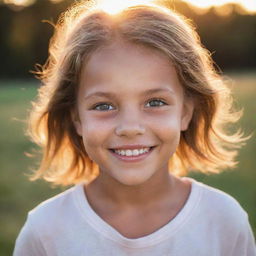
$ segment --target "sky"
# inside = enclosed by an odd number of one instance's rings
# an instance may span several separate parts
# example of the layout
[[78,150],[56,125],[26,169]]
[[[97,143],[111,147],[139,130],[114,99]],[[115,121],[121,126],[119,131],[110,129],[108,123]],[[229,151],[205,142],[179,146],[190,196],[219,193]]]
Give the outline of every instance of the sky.
[[[196,6],[197,7],[204,8],[208,8],[212,6],[218,6],[222,5],[226,3],[236,3],[240,4],[249,12],[256,12],[256,0],[184,0]],[[3,0],[3,2],[8,4],[12,3],[12,4],[24,6],[28,6],[34,3],[37,0]],[[129,1],[130,2],[144,2],[149,0],[106,0],[109,6],[109,2],[113,3],[113,6],[109,8],[111,8],[115,5],[119,5],[117,3]],[[57,2],[64,1],[62,0],[49,0],[49,1],[57,3]]]

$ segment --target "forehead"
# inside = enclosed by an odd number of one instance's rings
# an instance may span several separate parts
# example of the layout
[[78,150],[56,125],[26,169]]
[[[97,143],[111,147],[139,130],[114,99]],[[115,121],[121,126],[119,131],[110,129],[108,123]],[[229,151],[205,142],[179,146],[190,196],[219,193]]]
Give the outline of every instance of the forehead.
[[163,53],[158,50],[152,48],[121,41],[117,41],[102,47],[97,50],[92,55],[84,64],[81,71],[80,86],[85,87],[86,90],[92,90],[101,87],[112,86],[116,85],[120,92],[123,87],[137,90],[141,89],[142,91],[146,87],[154,87],[162,85],[169,85],[175,88],[171,89],[181,89],[175,87],[181,87],[173,64],[169,58]]
[[[82,72],[92,75],[97,74],[97,76],[101,74],[108,73],[105,71],[115,65],[121,68],[126,64],[127,71],[131,71],[133,67],[138,67],[145,68],[145,72],[148,69],[142,64],[145,64],[156,67],[160,67],[157,69],[172,69],[173,64],[168,57],[158,50],[140,45],[130,43],[119,40],[105,46],[104,46],[95,51],[92,55],[86,62],[83,68]],[[132,63],[134,65],[129,65]]]

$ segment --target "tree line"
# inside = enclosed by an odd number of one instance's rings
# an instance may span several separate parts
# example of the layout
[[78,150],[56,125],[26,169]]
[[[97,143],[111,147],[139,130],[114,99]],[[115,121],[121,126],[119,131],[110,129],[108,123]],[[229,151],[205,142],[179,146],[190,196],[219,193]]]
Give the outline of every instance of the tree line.
[[[47,0],[39,0],[34,4],[19,11],[12,9],[5,5],[0,5],[0,79],[18,78],[31,78],[34,76],[29,71],[34,69],[35,63],[44,64],[47,58],[49,40],[53,33],[53,26],[49,25],[45,20],[56,23],[58,15],[72,4],[73,0],[67,0],[54,4]],[[172,2],[168,5],[192,20],[201,38],[202,43],[212,54],[216,67],[224,71],[231,70],[252,69],[256,69],[256,15],[249,14],[241,11],[241,7],[235,4],[227,4],[229,15],[220,15],[213,6],[206,12],[200,14],[193,8],[186,3],[181,1]]]

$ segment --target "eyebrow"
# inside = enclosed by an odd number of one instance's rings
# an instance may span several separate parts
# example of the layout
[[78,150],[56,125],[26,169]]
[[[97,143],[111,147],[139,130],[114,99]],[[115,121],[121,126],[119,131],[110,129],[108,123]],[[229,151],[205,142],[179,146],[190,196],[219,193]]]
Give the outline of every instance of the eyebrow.
[[[100,91],[92,93],[88,95],[83,99],[87,100],[92,97],[101,97],[116,98],[116,94],[111,92],[105,92]],[[173,90],[169,88],[152,88],[154,89],[150,89],[144,92],[142,92],[142,95],[150,95],[156,93],[162,92],[174,94]]]

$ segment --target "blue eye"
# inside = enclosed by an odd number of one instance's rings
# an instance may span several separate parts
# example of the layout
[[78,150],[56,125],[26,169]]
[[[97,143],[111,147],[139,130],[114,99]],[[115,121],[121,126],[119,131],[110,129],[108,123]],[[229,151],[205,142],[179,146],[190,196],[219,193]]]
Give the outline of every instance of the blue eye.
[[108,107],[113,107],[110,105],[111,104],[105,103],[100,103],[96,105],[91,109],[96,110],[104,111],[113,110]]
[[[153,99],[147,102],[149,103],[146,103],[150,105],[150,107],[159,107],[167,104],[163,101],[159,99]],[[149,104],[152,103],[154,104]]]
[[[114,109],[114,108],[111,104],[103,102],[101,103],[99,103],[95,105],[91,108],[92,110],[103,111],[109,111]],[[152,99],[146,103],[147,107],[160,107],[166,105],[167,105],[163,100],[159,99]]]

